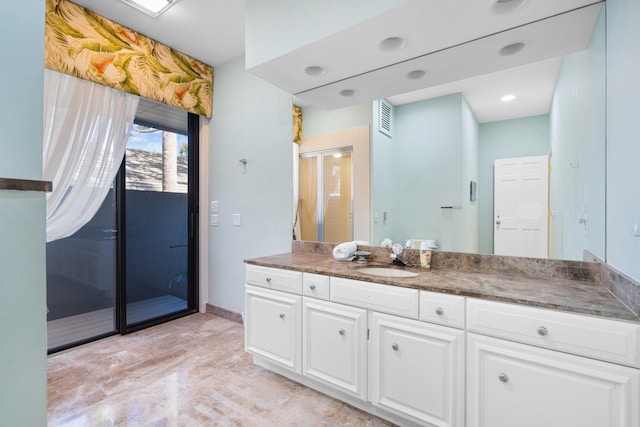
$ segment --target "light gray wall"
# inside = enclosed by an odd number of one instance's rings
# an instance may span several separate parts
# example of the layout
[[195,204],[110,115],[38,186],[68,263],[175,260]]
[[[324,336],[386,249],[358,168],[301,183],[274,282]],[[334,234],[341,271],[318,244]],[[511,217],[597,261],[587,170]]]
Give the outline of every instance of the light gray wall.
[[[46,426],[46,310],[45,261],[45,197],[43,193],[23,192],[0,190],[0,360],[0,424],[19,427]],[[0,16],[0,26],[5,35],[11,35],[10,40],[0,45],[0,55],[3,59],[3,65],[0,69],[0,79],[6,83],[0,86],[0,128],[2,132],[0,163],[0,178],[42,179],[42,145],[44,33],[44,2],[4,2]]]
[[372,121],[372,106],[369,102],[365,104],[359,104],[349,107],[333,110],[324,110],[320,108],[312,106],[302,108],[303,114],[303,137],[311,137],[343,130],[355,127],[367,125],[371,125]]
[[640,237],[632,236],[632,226],[640,223],[640,169],[639,165],[640,153],[640,120],[638,116],[640,109],[640,12],[640,3],[636,0],[608,0],[607,5],[606,21],[607,37],[607,183],[606,187],[607,201],[607,220],[606,239],[607,263],[635,279],[640,281]]
[[464,97],[461,98],[462,143],[462,175],[460,193],[461,191],[461,210],[459,214],[460,217],[456,224],[454,240],[456,243],[455,251],[477,253],[478,251],[478,245],[479,231],[478,227],[479,213],[477,201],[470,201],[470,181],[474,181],[477,183],[479,176],[479,124]]
[[[442,248],[448,250],[445,246],[449,244],[454,245],[454,224],[443,223],[443,215],[454,214],[457,221],[460,212],[453,213],[449,210],[443,214],[441,206],[461,206],[462,200],[461,188],[463,163],[462,158],[462,118],[461,113],[462,95],[456,94],[395,107],[395,122],[393,159],[396,170],[395,206],[397,214],[390,217],[396,234],[391,238],[404,244],[404,239],[435,239],[442,243]],[[374,199],[378,190],[373,189]]]
[[[379,119],[378,115],[379,101],[374,101],[372,111],[371,148],[371,193],[372,215],[372,245],[380,245],[384,239],[393,239],[395,235],[394,224],[390,219],[396,217],[396,191],[397,187],[395,171],[394,151],[396,148],[393,135],[389,136],[378,131],[378,125]],[[385,212],[389,219],[385,221]],[[395,129],[395,123],[392,123],[393,129]],[[395,107],[393,115],[395,117]]]
[[[244,311],[244,259],[290,251],[292,234],[292,97],[283,91],[244,71],[244,58],[237,58],[215,68],[216,85],[209,138],[209,199],[201,201],[201,213],[209,215],[209,200],[219,201],[219,227],[209,227],[209,303],[236,312]],[[235,212],[241,214],[242,226],[232,226],[232,216]],[[247,171],[245,175],[238,162],[242,158],[247,158]]]
[[[550,207],[552,214],[550,225],[550,254],[552,258],[582,260],[584,248],[600,258],[605,260],[605,48],[605,19],[603,14],[597,23],[588,50],[564,56],[556,86],[550,114],[551,160],[550,189]],[[586,217],[586,224],[579,224],[579,218]]]
[[477,196],[479,227],[479,252],[485,254],[493,254],[493,207],[494,161],[497,159],[545,155],[549,154],[550,142],[549,115],[535,116],[480,124],[479,131],[480,138],[479,159],[479,178]]

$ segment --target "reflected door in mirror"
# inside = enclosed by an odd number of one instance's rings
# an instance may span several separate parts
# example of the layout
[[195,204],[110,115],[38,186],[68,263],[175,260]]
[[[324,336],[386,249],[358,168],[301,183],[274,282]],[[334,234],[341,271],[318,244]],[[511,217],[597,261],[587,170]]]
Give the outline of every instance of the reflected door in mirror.
[[353,205],[352,188],[352,150],[332,150],[313,153],[306,153],[300,157],[300,220],[302,240],[336,242],[353,241],[353,220],[352,209]]
[[548,210],[549,188],[549,156],[544,156],[527,157],[495,160],[494,167],[494,213],[495,217],[494,238],[494,255],[518,256],[542,258],[546,258],[548,253]]

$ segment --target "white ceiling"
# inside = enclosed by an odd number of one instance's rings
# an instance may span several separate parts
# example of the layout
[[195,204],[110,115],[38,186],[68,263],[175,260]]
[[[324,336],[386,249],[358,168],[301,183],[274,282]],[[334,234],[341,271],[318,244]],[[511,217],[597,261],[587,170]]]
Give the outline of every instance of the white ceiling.
[[[244,53],[244,0],[180,0],[164,14],[154,19],[117,0],[74,0],[74,2],[215,67]],[[495,72],[481,71],[482,76],[470,78],[463,74],[453,82],[447,82],[424,89],[404,88],[383,95],[396,105],[458,92],[462,92],[480,122],[492,121],[538,114],[548,113],[560,63],[560,56],[555,58]],[[433,7],[444,7],[446,2],[412,2],[411,7],[406,7],[404,16],[399,9],[383,18],[379,17],[368,26],[386,36],[409,33],[408,23],[412,23],[421,36],[416,40],[429,40],[432,45],[434,38],[424,33],[429,26],[415,16],[415,8],[428,3]],[[473,25],[481,29],[490,25],[476,14],[464,13],[465,19],[457,19],[448,14],[450,21],[432,18],[438,14],[431,13],[430,18],[433,25],[455,38],[463,30],[469,33],[468,27]],[[352,32],[331,36],[326,49],[335,56],[337,46],[344,48],[355,40]],[[520,98],[508,104],[500,103],[499,98],[507,92],[517,94]],[[565,35],[555,39],[555,44],[560,45],[573,33],[572,28],[565,28]],[[575,6],[589,2],[584,0],[562,0],[562,6]],[[299,103],[313,103],[313,96],[303,96]],[[553,8],[559,4],[554,0],[542,2]],[[402,33],[387,33],[395,27],[402,28]],[[376,33],[366,37],[377,41],[381,35]],[[292,58],[301,57],[300,51],[293,54]],[[363,66],[356,61],[354,67]],[[381,28],[380,22],[386,23]],[[312,90],[307,95],[314,95]]]
[[167,11],[155,19],[118,0],[70,0],[73,2],[186,54],[214,67],[223,63],[244,53],[244,18],[245,4],[244,0],[179,0]]

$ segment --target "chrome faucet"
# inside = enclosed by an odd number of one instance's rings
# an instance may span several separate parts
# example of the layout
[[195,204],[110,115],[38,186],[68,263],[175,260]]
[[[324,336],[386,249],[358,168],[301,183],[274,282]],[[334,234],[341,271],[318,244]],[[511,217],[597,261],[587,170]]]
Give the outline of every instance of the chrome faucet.
[[393,245],[392,246],[392,254],[390,254],[391,264],[399,266],[410,267],[412,266],[412,264],[405,262],[398,258],[398,256],[403,250],[403,246],[397,243]]

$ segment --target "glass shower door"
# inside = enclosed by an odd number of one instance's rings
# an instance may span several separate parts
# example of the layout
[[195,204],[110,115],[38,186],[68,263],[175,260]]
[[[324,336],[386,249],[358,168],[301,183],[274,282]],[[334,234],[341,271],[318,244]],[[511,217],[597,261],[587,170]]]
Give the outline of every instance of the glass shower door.
[[352,153],[351,148],[301,154],[299,167],[300,179],[300,220],[302,240],[333,242],[339,243],[353,240]]

